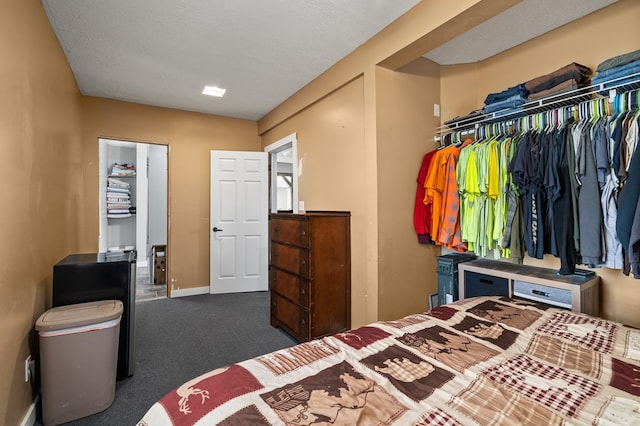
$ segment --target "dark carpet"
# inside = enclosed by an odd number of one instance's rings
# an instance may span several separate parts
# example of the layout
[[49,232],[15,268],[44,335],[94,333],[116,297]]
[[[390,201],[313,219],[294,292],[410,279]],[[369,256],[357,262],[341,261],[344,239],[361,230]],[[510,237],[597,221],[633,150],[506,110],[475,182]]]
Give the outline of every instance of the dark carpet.
[[208,371],[270,352],[295,345],[296,341],[279,329],[270,326],[269,292],[263,292],[215,295],[202,295],[171,299],[163,299],[136,303],[136,363],[134,375],[116,383],[115,401],[107,410],[69,423],[67,425],[89,425],[94,426],[135,425],[155,401],[184,382]]

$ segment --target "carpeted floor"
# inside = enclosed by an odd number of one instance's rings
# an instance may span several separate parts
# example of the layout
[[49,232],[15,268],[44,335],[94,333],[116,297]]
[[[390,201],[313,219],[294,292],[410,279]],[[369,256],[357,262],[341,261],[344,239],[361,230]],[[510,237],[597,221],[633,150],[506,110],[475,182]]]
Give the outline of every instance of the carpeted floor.
[[202,295],[171,299],[160,299],[136,304],[136,365],[134,376],[117,383],[114,403],[103,412],[74,421],[66,424],[94,426],[135,425],[153,403],[165,394],[186,381],[210,370],[276,350],[292,346],[297,343],[290,336],[269,324],[269,292],[264,292],[212,295]]

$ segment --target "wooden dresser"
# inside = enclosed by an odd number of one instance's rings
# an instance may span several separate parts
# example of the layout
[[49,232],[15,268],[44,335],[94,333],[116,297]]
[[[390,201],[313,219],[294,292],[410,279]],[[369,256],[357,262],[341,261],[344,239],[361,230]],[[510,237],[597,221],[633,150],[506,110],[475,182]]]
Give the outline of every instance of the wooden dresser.
[[271,325],[282,328],[299,341],[305,341],[350,329],[351,305],[350,219],[350,212],[309,211],[303,214],[278,213],[270,215],[270,254],[269,285],[271,293]]

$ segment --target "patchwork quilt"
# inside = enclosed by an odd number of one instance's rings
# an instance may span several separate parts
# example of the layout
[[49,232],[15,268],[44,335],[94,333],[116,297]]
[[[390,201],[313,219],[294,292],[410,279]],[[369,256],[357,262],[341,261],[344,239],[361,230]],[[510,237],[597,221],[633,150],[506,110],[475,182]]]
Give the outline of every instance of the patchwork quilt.
[[483,297],[465,300],[393,321],[379,322],[275,352],[212,371],[183,384],[154,404],[139,422],[138,426],[173,425],[495,425],[640,425],[640,331],[614,322],[528,302],[500,297]]

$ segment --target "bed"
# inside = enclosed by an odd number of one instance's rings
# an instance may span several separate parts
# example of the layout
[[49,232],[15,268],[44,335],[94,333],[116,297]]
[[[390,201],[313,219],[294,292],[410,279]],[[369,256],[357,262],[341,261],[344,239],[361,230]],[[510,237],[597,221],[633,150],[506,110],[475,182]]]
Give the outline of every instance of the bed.
[[299,425],[321,424],[444,425],[530,424],[535,425],[623,425],[640,424],[640,331],[614,322],[520,300],[497,297],[481,297],[461,301],[397,320],[379,322],[268,354],[209,372],[185,383],[156,402],[139,422],[139,426],[174,425],[261,425],[276,424]]

